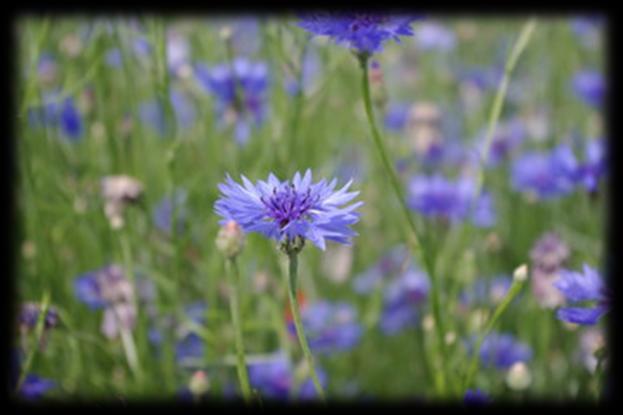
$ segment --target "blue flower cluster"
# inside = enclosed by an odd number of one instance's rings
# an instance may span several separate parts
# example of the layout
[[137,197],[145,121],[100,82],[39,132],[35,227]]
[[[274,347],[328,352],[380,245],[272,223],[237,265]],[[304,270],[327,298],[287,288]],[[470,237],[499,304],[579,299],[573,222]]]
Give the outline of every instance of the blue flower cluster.
[[199,84],[208,92],[216,98],[216,114],[220,126],[235,126],[234,137],[239,144],[245,144],[250,136],[252,124],[258,127],[262,124],[267,114],[267,91],[269,84],[268,67],[265,62],[253,62],[243,57],[239,57],[230,63],[224,63],[211,67],[201,63],[196,65],[195,72]]
[[564,142],[548,152],[527,152],[513,162],[511,180],[513,188],[518,191],[530,193],[540,199],[550,199],[566,195],[573,191],[576,185],[583,185],[588,191],[596,191],[599,179],[605,174],[607,165],[605,157],[604,144],[601,139],[594,139],[587,142],[585,150],[585,157],[583,162],[579,162],[570,146]]
[[[315,399],[317,396],[311,377],[304,381],[301,385],[297,387],[291,363],[286,354],[281,351],[275,354],[273,359],[267,361],[248,363],[249,380],[252,387],[257,390],[266,398],[274,400],[286,400],[296,398],[304,400]],[[327,374],[321,369],[316,367],[316,372],[323,388],[327,386]]]
[[385,289],[383,300],[383,306],[380,321],[380,328],[382,332],[388,335],[396,334],[404,329],[408,327],[414,327],[418,325],[420,308],[428,298],[429,287],[429,281],[426,274],[412,265],[396,279],[390,282]]
[[409,184],[408,204],[410,208],[425,216],[443,219],[453,223],[469,219],[478,227],[491,227],[495,222],[495,212],[493,208],[493,201],[490,194],[484,192],[475,199],[475,182],[468,178],[460,178],[454,182],[447,179],[440,175],[427,176],[423,175],[417,175],[412,178]]
[[61,136],[73,141],[79,140],[84,135],[84,129],[82,117],[72,97],[66,97],[62,99],[58,91],[44,93],[42,106],[33,107],[28,110],[28,116],[31,127],[38,128],[48,127],[57,128]]
[[582,273],[564,269],[559,272],[560,276],[554,283],[554,286],[560,290],[567,300],[573,303],[578,303],[588,301],[597,302],[593,307],[566,307],[560,308],[557,312],[557,317],[561,320],[572,323],[584,325],[593,325],[610,309],[611,297],[602,279],[597,271],[586,264],[584,264]]
[[[507,369],[517,362],[527,362],[531,360],[532,356],[532,350],[527,344],[517,341],[511,334],[494,332],[489,334],[483,341],[480,348],[479,355],[480,360],[485,367],[494,367],[498,369]],[[469,353],[473,353],[473,346],[476,340],[474,339],[467,344]]]
[[[357,312],[350,304],[344,303],[333,303],[326,301],[321,301],[305,306],[302,312],[302,322],[309,344],[310,349],[315,353],[320,354],[332,354],[336,352],[349,350],[356,346],[359,342],[363,332],[361,325],[357,321]],[[293,338],[296,338],[296,329],[293,321],[288,322],[288,329]]]

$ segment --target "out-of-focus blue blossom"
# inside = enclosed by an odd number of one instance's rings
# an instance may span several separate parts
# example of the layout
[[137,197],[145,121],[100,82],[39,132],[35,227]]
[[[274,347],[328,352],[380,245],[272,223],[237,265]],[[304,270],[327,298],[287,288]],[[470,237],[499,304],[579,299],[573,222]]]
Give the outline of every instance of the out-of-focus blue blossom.
[[583,70],[575,74],[572,82],[574,91],[584,102],[593,107],[600,108],[604,100],[606,92],[606,82],[602,73],[596,70]]
[[605,140],[601,139],[589,139],[586,143],[584,161],[579,163],[577,174],[578,179],[581,183],[588,191],[592,192],[596,191],[600,178],[605,174],[607,169],[606,148]]
[[575,35],[578,36],[583,45],[588,48],[595,48],[598,44],[603,28],[603,16],[582,16],[571,20],[570,23],[571,28]]
[[30,108],[28,112],[30,125],[35,128],[40,127],[51,127],[58,128],[60,135],[67,138],[71,141],[75,141],[81,138],[84,131],[82,117],[75,104],[73,98],[67,97],[61,101],[60,95],[58,91],[44,93],[43,100],[43,105],[39,107]]
[[191,49],[190,44],[184,35],[175,31],[171,31],[167,33],[166,51],[167,59],[167,64],[170,72],[176,75],[181,67],[190,64],[190,59]]
[[120,267],[116,265],[111,265],[82,275],[73,281],[76,297],[92,309],[104,309],[104,313],[101,328],[102,333],[109,338],[115,338],[123,329],[130,330],[135,326],[137,313],[134,301],[134,288]]
[[382,51],[383,45],[386,41],[393,39],[400,42],[399,36],[413,36],[410,25],[417,17],[407,15],[401,16],[394,16],[382,14],[350,13],[314,13],[302,15],[298,25],[316,35],[327,35],[339,45],[365,53],[369,54]]
[[386,252],[377,263],[361,274],[355,277],[353,281],[353,287],[356,292],[360,294],[369,293],[380,284],[383,279],[392,279],[402,275],[402,271],[406,269],[410,263],[409,253],[405,246],[399,245]]
[[466,67],[458,67],[455,77],[461,84],[468,84],[475,87],[479,90],[484,92],[493,90],[497,87],[502,75],[502,71],[496,67],[484,67],[470,66]]
[[512,282],[512,278],[507,275],[499,275],[492,279],[488,278],[480,278],[476,280],[472,286],[462,292],[460,296],[460,300],[463,305],[470,305],[468,306],[480,305],[497,304],[502,300],[508,291]]
[[[193,127],[196,117],[196,112],[194,104],[190,98],[184,93],[178,90],[173,89],[170,93],[170,100],[175,118],[177,127],[185,129]],[[151,100],[139,104],[139,112],[142,122],[153,127],[162,137],[172,134],[171,127],[167,126],[165,109],[159,101],[155,100]]]
[[384,293],[383,306],[382,313],[380,319],[380,328],[386,335],[393,335],[408,327],[414,327],[418,325],[419,306],[423,304],[428,297],[429,285],[429,280],[424,272],[412,266],[398,278],[392,281],[387,287]]
[[35,400],[39,399],[45,395],[48,391],[56,386],[56,382],[52,380],[43,378],[33,374],[27,374],[23,382],[19,391],[19,395],[24,398],[28,400]]
[[402,102],[393,102],[389,104],[386,112],[384,120],[385,127],[390,131],[397,132],[402,132],[405,128],[408,118],[411,105],[410,103]]
[[495,215],[491,198],[487,193],[483,193],[474,199],[475,184],[471,179],[463,177],[454,182],[450,181],[442,176],[438,175],[431,176],[417,175],[412,178],[409,184],[408,206],[424,216],[441,218],[454,223],[466,219],[468,215],[475,225],[484,227],[492,225],[495,221]]
[[517,191],[533,193],[538,199],[549,199],[558,197],[570,193],[573,189],[573,182],[564,171],[569,162],[564,151],[546,153],[538,152],[529,152],[525,153],[514,161],[512,166],[511,179],[512,186]]
[[[23,304],[22,304],[19,316],[19,325],[27,330],[31,330],[35,328],[41,311],[41,307],[38,303],[28,302]],[[49,329],[58,325],[59,317],[57,309],[53,306],[49,306],[44,319],[44,328]]]
[[560,277],[554,282],[554,286],[560,290],[569,302],[576,303],[588,301],[595,301],[596,305],[587,308],[579,307],[566,307],[560,308],[557,312],[557,317],[561,320],[572,323],[584,325],[592,325],[597,323],[598,319],[610,309],[610,295],[601,277],[597,271],[586,264],[583,264],[583,273],[563,269],[559,273]]
[[[362,334],[362,326],[358,323],[356,310],[350,305],[346,303],[331,303],[327,301],[321,301],[305,307],[302,312],[302,321],[309,344],[310,349],[315,353],[320,354],[330,354],[342,351],[350,350],[358,344]],[[288,329],[292,337],[296,336],[296,329],[293,322],[289,322]]]
[[[297,397],[301,399],[312,399],[317,397],[316,392],[309,378],[300,386],[298,390],[294,390],[295,383],[294,380],[293,368],[286,354],[281,352],[275,354],[274,358],[268,361],[256,362],[247,364],[248,368],[249,381],[253,389],[257,389],[264,398],[275,400],[289,400]],[[326,388],[327,380],[326,374],[321,368],[316,368],[317,375],[322,386]]]
[[267,92],[269,84],[268,67],[265,62],[253,62],[239,56],[231,63],[225,63],[210,67],[202,63],[195,65],[195,74],[200,85],[216,98],[216,114],[220,127],[234,125],[235,140],[240,144],[246,143],[249,137],[251,123],[258,127],[263,123],[267,115],[268,108],[267,103]]
[[491,402],[491,398],[485,393],[479,389],[474,390],[470,389],[465,392],[463,402],[467,405],[481,405],[486,404]]
[[44,85],[49,85],[53,83],[56,79],[58,72],[58,66],[56,60],[52,54],[48,53],[42,53],[39,59],[37,67],[37,75]]
[[224,224],[231,220],[237,222],[245,232],[257,232],[278,241],[293,240],[298,237],[306,239],[322,250],[326,248],[326,240],[349,245],[351,237],[357,235],[349,226],[358,222],[359,214],[354,211],[364,203],[358,202],[342,207],[357,196],[359,192],[348,192],[352,180],[339,190],[334,191],[337,182],[334,178],[329,184],[325,179],[313,184],[311,171],[307,170],[303,177],[298,171],[291,182],[287,180],[282,182],[271,173],[267,182],[259,180],[255,185],[242,175],[243,186],[239,185],[228,176],[225,183],[218,184],[222,195],[215,203],[215,212],[223,218],[219,223]]
[[174,207],[176,212],[176,227],[175,231],[179,233],[183,231],[186,225],[187,215],[186,206],[186,202],[188,194],[185,189],[176,189],[172,198],[168,196],[166,196],[159,202],[154,211],[153,216],[153,220],[158,229],[168,235],[171,231],[171,225]]
[[453,50],[456,44],[456,37],[453,31],[441,24],[433,22],[423,22],[414,29],[415,39],[418,49],[429,51],[436,51],[447,52]]
[[[489,334],[482,343],[480,349],[480,360],[485,367],[494,367],[498,369],[507,369],[517,362],[528,362],[532,357],[532,350],[527,344],[517,341],[512,335],[504,333],[494,333]],[[468,343],[468,350],[470,354],[473,353],[473,347],[475,339]]]
[[[506,122],[501,123],[497,128],[490,145],[487,166],[495,167],[504,160],[509,159],[513,151],[517,149],[525,139],[527,133],[524,121],[518,118],[514,118]],[[479,140],[479,150],[483,151],[486,139],[486,131],[483,131]]]
[[[182,322],[178,329],[178,335],[180,338],[176,344],[175,350],[177,363],[183,364],[187,360],[192,360],[201,359],[204,355],[204,341],[198,334]],[[184,309],[184,313],[185,317],[195,324],[204,325],[206,320],[206,316],[207,304],[203,301],[198,301],[187,305]]]
[[119,48],[114,48],[109,50],[106,54],[106,62],[109,66],[117,68],[120,68],[122,65],[122,54]]
[[300,90],[307,91],[312,87],[318,78],[321,63],[316,49],[312,47],[308,47],[302,61],[301,66],[302,72],[300,86],[298,79],[294,78],[293,74],[286,73],[284,80],[286,91],[293,96],[297,94]]

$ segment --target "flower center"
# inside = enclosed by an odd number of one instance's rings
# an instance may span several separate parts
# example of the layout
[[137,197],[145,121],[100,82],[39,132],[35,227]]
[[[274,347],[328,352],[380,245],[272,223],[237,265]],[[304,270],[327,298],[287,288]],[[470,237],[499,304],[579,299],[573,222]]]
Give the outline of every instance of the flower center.
[[283,228],[291,222],[302,218],[309,210],[317,200],[317,197],[312,197],[310,189],[303,193],[298,192],[293,184],[287,184],[279,188],[274,188],[272,194],[267,198],[262,196],[261,200],[267,209],[267,214]]

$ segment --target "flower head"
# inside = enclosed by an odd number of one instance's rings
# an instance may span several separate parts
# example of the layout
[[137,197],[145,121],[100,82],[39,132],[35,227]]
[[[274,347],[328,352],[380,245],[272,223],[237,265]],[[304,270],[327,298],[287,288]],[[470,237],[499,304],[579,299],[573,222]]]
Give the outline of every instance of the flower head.
[[558,148],[548,153],[530,152],[525,154],[513,162],[511,177],[513,188],[518,191],[530,193],[534,195],[539,199],[551,199],[570,193],[573,189],[573,183],[568,174],[572,166],[573,161],[564,148]]
[[494,333],[488,335],[481,344],[480,351],[480,359],[485,366],[494,366],[499,369],[507,369],[517,362],[528,362],[532,357],[532,351],[529,346],[516,340],[512,335],[503,333]]
[[610,297],[602,279],[597,271],[586,264],[584,264],[582,273],[563,269],[559,272],[560,276],[553,284],[564,295],[568,301],[575,303],[587,301],[595,301],[598,303],[592,307],[585,308],[579,307],[564,307],[559,309],[556,316],[561,320],[572,323],[584,325],[595,325],[599,318],[609,310]]
[[418,324],[419,308],[426,300],[428,296],[429,286],[428,277],[420,270],[412,266],[391,282],[384,291],[383,308],[380,320],[380,327],[383,333],[390,335],[396,334],[407,327],[413,327]]
[[577,95],[580,98],[587,104],[593,107],[599,108],[603,102],[607,87],[603,76],[600,72],[593,70],[585,70],[577,73],[574,77],[572,82],[574,91]]
[[415,20],[415,16],[395,16],[383,14],[361,13],[314,13],[301,16],[299,26],[316,35],[325,35],[330,37],[338,44],[356,51],[369,54],[381,51],[385,42],[392,39],[400,41],[399,36],[412,36],[411,23]]
[[268,65],[264,62],[253,62],[241,57],[230,63],[224,63],[211,67],[199,63],[195,69],[197,80],[202,87],[216,98],[216,115],[221,125],[235,125],[234,133],[236,140],[239,144],[244,144],[249,139],[251,122],[256,126],[261,125],[266,117],[267,109],[267,91],[269,83]]
[[359,192],[347,192],[352,180],[335,192],[337,179],[328,182],[324,179],[316,183],[312,183],[312,173],[308,169],[302,178],[298,171],[291,182],[287,180],[282,182],[271,173],[266,181],[258,181],[255,185],[242,175],[243,187],[228,176],[226,182],[218,185],[223,197],[215,202],[215,212],[223,218],[220,223],[224,224],[231,220],[237,222],[245,232],[257,232],[280,242],[291,243],[296,239],[309,240],[320,249],[325,250],[327,240],[345,244],[350,244],[350,238],[357,234],[348,227],[359,221],[359,214],[354,211],[364,203],[357,202],[345,207],[342,206],[355,198]]

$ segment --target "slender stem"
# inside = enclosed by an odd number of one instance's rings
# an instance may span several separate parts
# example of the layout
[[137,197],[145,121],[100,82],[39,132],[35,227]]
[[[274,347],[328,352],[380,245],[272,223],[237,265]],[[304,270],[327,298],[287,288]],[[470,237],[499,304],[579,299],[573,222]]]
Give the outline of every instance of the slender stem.
[[407,239],[411,248],[425,266],[431,280],[431,293],[433,313],[435,320],[435,325],[441,358],[443,370],[440,374],[439,393],[445,393],[445,368],[447,356],[444,339],[444,327],[440,307],[439,290],[438,283],[434,269],[434,258],[429,255],[424,255],[421,243],[419,242],[418,233],[416,226],[409,209],[406,204],[406,199],[403,192],[401,184],[385,149],[381,135],[376,123],[371,98],[368,71],[368,55],[362,54],[358,56],[362,72],[362,90],[366,114],[372,134],[373,141],[379,154],[384,168],[390,180],[391,185],[395,195],[399,202],[402,211],[411,231]]
[[17,384],[16,390],[19,391],[29,371],[37,349],[39,348],[39,343],[44,332],[44,328],[45,318],[47,314],[50,299],[49,291],[44,292],[40,307],[40,310],[35,328],[35,344],[32,344],[27,356],[25,363],[22,368]]
[[479,364],[479,360],[480,348],[484,339],[492,330],[495,324],[511,302],[521,290],[526,280],[520,280],[514,279],[512,285],[504,298],[496,308],[484,331],[482,331],[472,351],[473,357],[472,357],[465,381],[464,386],[464,390],[467,390],[470,386]]
[[235,336],[237,362],[237,373],[244,400],[248,403],[251,401],[251,389],[248,377],[247,368],[243,344],[242,331],[240,321],[238,296],[239,284],[239,271],[235,257],[227,260],[226,263],[227,272],[230,283],[230,291],[229,300],[230,310]]
[[289,260],[289,268],[288,291],[291,309],[296,329],[298,339],[301,346],[308,365],[311,377],[319,397],[323,401],[325,401],[325,397],[323,389],[316,373],[312,355],[305,336],[304,328],[302,324],[296,292],[296,288],[298,261],[297,253],[293,252],[288,254]]
[[525,48],[537,23],[534,18],[528,21],[524,26],[510,54],[505,66],[503,77],[498,87],[489,118],[487,133],[484,146],[480,158],[481,167],[478,174],[475,194],[478,195],[482,186],[483,178],[483,167],[487,162],[490,149],[493,138],[495,132],[509,84],[511,75],[517,63],[519,57]]

